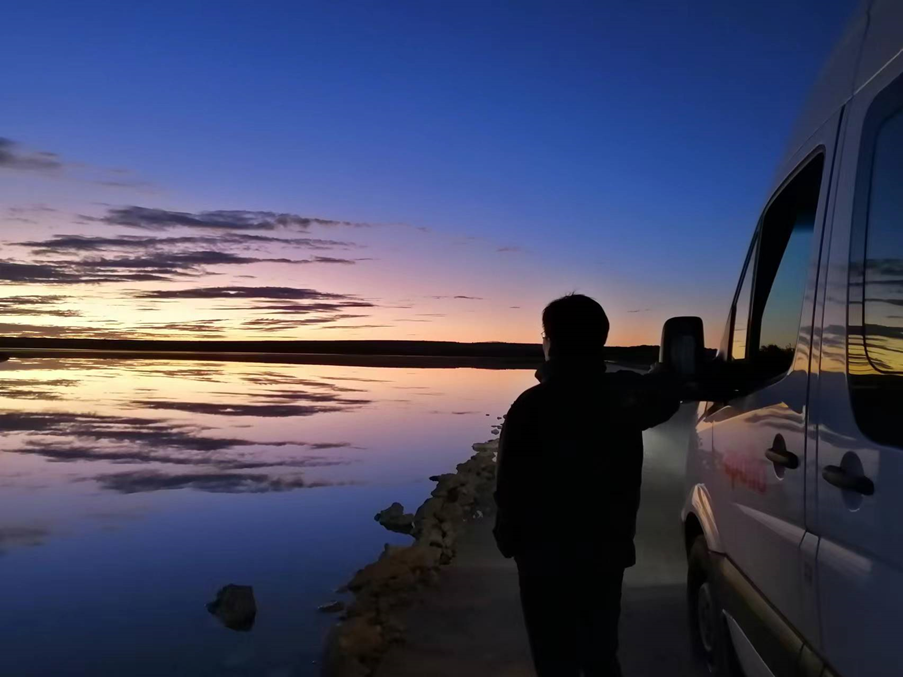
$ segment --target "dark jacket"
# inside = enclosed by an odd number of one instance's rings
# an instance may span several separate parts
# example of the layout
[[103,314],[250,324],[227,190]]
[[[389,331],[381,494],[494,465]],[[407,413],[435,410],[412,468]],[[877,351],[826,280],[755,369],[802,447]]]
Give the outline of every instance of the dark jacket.
[[643,454],[642,431],[670,419],[680,405],[676,392],[667,377],[625,371],[607,372],[603,361],[568,361],[553,358],[536,373],[541,383],[524,392],[511,406],[501,432],[496,499],[498,509],[494,533],[499,549],[505,557],[555,554],[567,558],[593,558],[624,568],[635,563],[634,537],[640,494]]

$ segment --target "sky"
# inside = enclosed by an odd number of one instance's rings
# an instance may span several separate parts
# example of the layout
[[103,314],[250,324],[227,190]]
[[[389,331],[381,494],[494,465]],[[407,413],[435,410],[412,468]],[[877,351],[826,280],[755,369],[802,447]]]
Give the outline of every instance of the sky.
[[575,291],[597,297],[611,317],[613,345],[657,344],[663,320],[675,315],[701,315],[710,345],[717,345],[746,249],[794,120],[809,87],[855,5],[855,0],[760,1],[512,2],[169,2],[12,3],[4,7],[0,46],[0,335],[119,338],[274,339],[404,339],[539,342],[541,309],[552,298]]

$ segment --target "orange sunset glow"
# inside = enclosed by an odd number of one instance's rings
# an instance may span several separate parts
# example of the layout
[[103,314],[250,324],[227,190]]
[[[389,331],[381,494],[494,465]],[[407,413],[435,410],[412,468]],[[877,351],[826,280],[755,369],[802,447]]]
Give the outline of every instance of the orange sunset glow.
[[[227,210],[188,212],[136,206],[100,206],[95,204],[63,210],[44,205],[7,207],[2,227],[8,257],[0,264],[0,273],[8,280],[0,304],[0,331],[7,336],[28,337],[263,340],[322,339],[398,339],[539,342],[539,311],[552,296],[581,288],[577,279],[550,269],[539,279],[531,270],[544,265],[538,253],[494,243],[477,236],[454,236],[422,226],[341,221],[280,213]],[[656,330],[669,308],[631,310],[621,294],[606,293],[603,274],[586,280],[602,299],[611,296],[612,342],[619,345],[657,342]],[[35,192],[55,187],[54,182],[41,175],[26,177]]]

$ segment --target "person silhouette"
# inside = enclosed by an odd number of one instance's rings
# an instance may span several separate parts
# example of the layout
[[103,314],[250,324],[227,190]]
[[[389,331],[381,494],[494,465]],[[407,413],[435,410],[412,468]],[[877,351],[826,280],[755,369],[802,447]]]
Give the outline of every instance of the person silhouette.
[[586,295],[572,294],[550,302],[542,313],[544,364],[536,373],[540,383],[521,394],[508,411],[501,432],[497,475],[495,539],[503,556],[516,560],[522,608],[534,665],[539,677],[621,677],[617,654],[621,593],[624,570],[635,563],[634,535],[639,504],[643,456],[642,431],[670,419],[680,405],[677,390],[666,373],[642,375],[631,371],[607,371],[602,350],[609,334],[609,320],[600,304]]

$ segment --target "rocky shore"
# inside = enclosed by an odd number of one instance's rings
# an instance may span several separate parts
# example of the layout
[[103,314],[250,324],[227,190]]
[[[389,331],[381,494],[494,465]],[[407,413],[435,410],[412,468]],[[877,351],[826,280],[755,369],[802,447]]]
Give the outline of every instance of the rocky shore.
[[375,519],[392,531],[411,534],[414,542],[408,546],[386,546],[378,559],[358,571],[342,590],[352,592],[355,598],[345,609],[340,621],[327,637],[323,667],[323,677],[366,677],[373,674],[381,658],[391,646],[404,641],[405,629],[401,620],[401,612],[412,603],[423,588],[437,582],[442,566],[454,560],[458,536],[466,522],[486,516],[492,510],[498,446],[498,438],[473,445],[474,455],[456,467],[456,472],[430,477],[437,484],[431,495],[413,514],[405,513],[404,507],[396,503],[377,514]]

